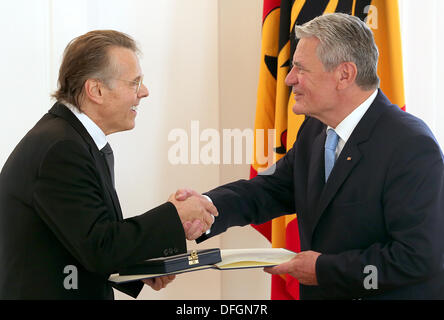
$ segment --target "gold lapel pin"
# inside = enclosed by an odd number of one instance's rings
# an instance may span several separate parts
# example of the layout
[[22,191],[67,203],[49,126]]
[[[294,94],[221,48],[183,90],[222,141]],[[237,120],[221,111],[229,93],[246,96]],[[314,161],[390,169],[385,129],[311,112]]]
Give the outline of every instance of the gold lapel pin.
[[347,161],[351,161],[353,159],[351,157],[347,157]]

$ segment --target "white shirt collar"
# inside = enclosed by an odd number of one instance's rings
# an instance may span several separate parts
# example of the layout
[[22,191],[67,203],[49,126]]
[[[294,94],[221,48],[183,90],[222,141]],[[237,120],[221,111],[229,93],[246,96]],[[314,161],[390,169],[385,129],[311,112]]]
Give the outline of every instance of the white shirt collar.
[[90,119],[87,115],[83,113],[77,108],[69,103],[63,102],[71,111],[78,119],[80,121],[94,141],[98,149],[101,150],[107,143],[106,135],[104,133],[97,125],[95,122]]
[[[348,139],[357,125],[376,97],[378,90],[374,90],[376,91],[351,113],[334,129],[340,138],[346,143]],[[327,130],[332,127],[328,126]]]
[[[369,98],[368,98],[342,121],[334,130],[338,134],[339,138],[338,145],[336,152],[336,157],[338,157],[343,148],[345,144],[348,140],[355,128],[377,96],[378,90],[376,89]],[[328,126],[327,130],[333,127]]]

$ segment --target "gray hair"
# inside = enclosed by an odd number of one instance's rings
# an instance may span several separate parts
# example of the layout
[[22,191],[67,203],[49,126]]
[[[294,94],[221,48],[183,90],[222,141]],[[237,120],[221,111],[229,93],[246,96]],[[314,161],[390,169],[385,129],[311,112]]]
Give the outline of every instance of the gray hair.
[[365,90],[373,89],[379,87],[379,78],[377,74],[377,67],[379,52],[374,40],[373,33],[367,25],[357,17],[341,13],[333,13],[317,17],[301,26],[295,26],[296,38],[317,37],[320,41],[317,51],[318,57],[327,71],[331,71],[341,63],[346,62],[354,62],[357,68],[357,73],[356,82],[358,86]]

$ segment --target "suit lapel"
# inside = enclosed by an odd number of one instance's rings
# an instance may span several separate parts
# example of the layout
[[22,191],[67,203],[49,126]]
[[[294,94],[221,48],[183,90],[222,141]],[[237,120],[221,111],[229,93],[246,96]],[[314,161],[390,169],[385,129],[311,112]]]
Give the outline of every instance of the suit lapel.
[[64,119],[75,129],[88,145],[93,158],[99,173],[100,177],[104,183],[106,190],[109,194],[113,204],[116,217],[119,221],[123,220],[122,212],[121,209],[117,194],[112,184],[111,178],[104,158],[98,149],[96,144],[83,125],[71,111],[64,105],[58,102],[49,110],[49,113],[55,115]]
[[[324,146],[326,137],[325,126],[321,131],[316,137],[312,145],[308,176],[307,193],[307,208],[316,208],[319,201],[319,198],[324,187]],[[312,210],[310,210],[310,214],[307,215],[306,220],[308,225],[313,226],[316,224],[317,220],[316,216]]]
[[361,153],[357,145],[349,142],[352,141],[348,141],[344,147],[339,157],[336,162],[328,180],[325,185],[319,198],[318,206],[315,211],[315,214],[313,226],[316,226],[317,223],[322,214],[333,199],[339,189],[344,182],[351,173],[354,167],[356,167],[360,161],[361,157]]
[[[383,111],[381,104],[387,105],[391,104],[384,94],[379,90],[378,94],[372,104],[354,130],[344,147],[334,166],[327,183],[325,183],[321,192],[317,193],[320,197],[317,197],[315,192],[309,199],[313,199],[309,203],[311,210],[310,217],[311,235],[312,235],[322,215],[333,200],[339,189],[342,185],[352,173],[353,169],[358,165],[362,157],[362,151],[359,146],[370,138],[371,133],[376,123]],[[315,167],[312,181],[319,180],[320,177],[325,180],[325,173],[317,171]],[[319,135],[314,141],[314,147],[320,149],[323,156],[324,144],[319,146]],[[322,171],[324,167],[324,160],[322,156],[319,160],[321,164]],[[310,164],[310,171],[313,170],[314,163]],[[323,142],[325,142],[325,131]]]

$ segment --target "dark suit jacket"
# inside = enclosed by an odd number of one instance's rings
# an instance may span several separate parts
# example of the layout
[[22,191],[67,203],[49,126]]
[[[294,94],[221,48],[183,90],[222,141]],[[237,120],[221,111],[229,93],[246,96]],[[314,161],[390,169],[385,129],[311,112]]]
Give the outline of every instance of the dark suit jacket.
[[[111,180],[105,161],[94,142],[81,123],[70,110],[57,102],[52,108],[19,143],[5,164],[0,175],[0,299],[113,299],[113,292],[107,277],[121,268],[148,258],[181,253],[187,251],[183,228],[174,205],[168,202],[138,216],[123,220],[119,201]],[[135,297],[144,285],[139,282],[116,287],[120,290]],[[77,289],[65,289],[64,281],[73,284],[74,272],[65,270],[65,266],[74,266],[77,270]]]
[[[301,286],[300,299],[342,298],[413,299],[444,298],[444,169],[442,152],[428,127],[420,120],[392,105],[380,90],[376,98],[353,132],[343,149],[333,169],[328,182],[324,184],[324,148],[326,125],[313,118],[307,118],[301,127],[293,147],[267,175],[261,175],[248,181],[242,180],[215,189],[207,193],[217,207],[220,214],[212,228],[211,237],[234,225],[259,224],[284,214],[297,213],[300,236],[301,250],[313,250],[323,254],[317,259],[316,270],[319,286]],[[366,266],[375,266],[377,270],[378,289],[365,290],[364,281],[367,276],[375,276],[374,272],[364,272]]]

